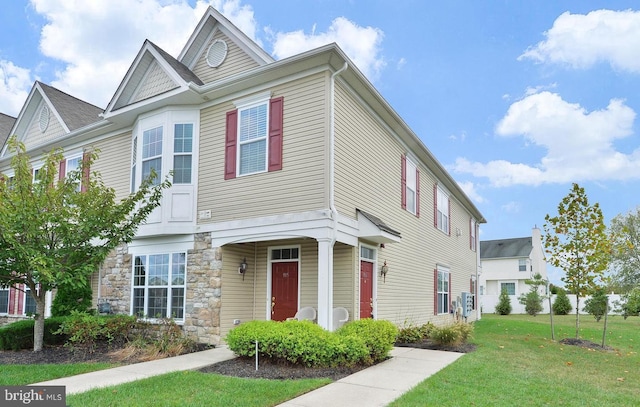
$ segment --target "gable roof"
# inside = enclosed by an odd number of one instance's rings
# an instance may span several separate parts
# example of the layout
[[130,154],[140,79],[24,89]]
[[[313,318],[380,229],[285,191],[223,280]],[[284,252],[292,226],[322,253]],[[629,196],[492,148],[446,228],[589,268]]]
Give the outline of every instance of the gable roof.
[[16,120],[17,119],[13,117],[2,113],[0,113],[0,151],[6,142],[10,135],[10,132]]
[[522,238],[515,238],[494,240],[484,241],[480,241],[480,255],[481,259],[509,258],[524,257],[528,257],[533,249],[532,241],[532,237],[524,237]]
[[62,120],[68,131],[72,131],[96,122],[100,120],[99,116],[103,111],[103,109],[72,96],[55,88],[41,82],[37,82],[53,107],[57,112]]
[[203,83],[188,67],[181,62],[176,59],[165,51],[153,43],[154,42],[149,41],[149,44],[155,48],[158,52],[160,56],[164,58],[167,63],[175,70],[186,83],[192,82],[198,85],[202,85]]

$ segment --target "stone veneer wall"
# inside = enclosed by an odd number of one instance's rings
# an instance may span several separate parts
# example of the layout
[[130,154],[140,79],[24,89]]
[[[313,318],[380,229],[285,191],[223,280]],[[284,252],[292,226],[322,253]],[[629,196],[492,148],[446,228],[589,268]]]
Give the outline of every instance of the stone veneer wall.
[[[210,233],[194,234],[194,248],[187,252],[185,315],[183,326],[183,330],[187,336],[199,342],[216,345],[220,343],[220,317],[221,297],[222,251],[221,247],[211,248]],[[118,247],[108,256],[100,270],[101,297],[99,300],[109,302],[113,313],[129,314],[131,303],[132,255],[127,253],[127,245],[123,244]]]

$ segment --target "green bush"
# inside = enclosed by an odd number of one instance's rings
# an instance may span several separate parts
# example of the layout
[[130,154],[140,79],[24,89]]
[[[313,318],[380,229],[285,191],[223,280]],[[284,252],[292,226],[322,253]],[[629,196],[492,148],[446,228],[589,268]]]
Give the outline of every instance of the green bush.
[[396,343],[416,343],[428,338],[434,326],[431,322],[421,325],[414,325],[412,324],[406,325],[398,330],[398,333],[396,339]]
[[503,289],[499,297],[499,301],[495,308],[496,313],[500,314],[501,315],[508,315],[511,313],[512,309],[510,297],[505,289]]
[[309,367],[346,366],[358,364],[370,364],[386,358],[388,353],[393,347],[398,330],[390,321],[376,321],[368,319],[348,323],[334,334],[309,321],[251,321],[243,324],[230,331],[225,339],[230,349],[240,356],[255,357],[255,342],[258,341],[258,355],[277,361],[284,361]]
[[396,337],[398,333],[398,329],[394,324],[389,321],[384,320],[362,319],[348,323],[342,327],[335,333],[340,336],[354,335],[362,339],[369,350],[371,361],[374,363],[385,359],[394,346]]
[[559,315],[568,315],[572,310],[572,306],[568,297],[565,290],[558,288],[557,292],[557,296],[552,306],[554,314]]
[[[14,322],[0,328],[0,350],[10,350],[33,349],[34,324],[35,320],[31,319]],[[62,345],[66,340],[66,336],[55,335],[55,332],[59,330],[61,325],[65,321],[65,317],[52,317],[45,319],[44,325],[44,334],[43,341],[44,345]]]
[[597,322],[608,312],[608,297],[605,291],[601,288],[597,288],[593,293],[591,297],[585,301],[584,311],[594,316]]
[[59,286],[56,294],[52,303],[51,312],[53,316],[66,316],[71,315],[71,311],[86,312],[91,308],[92,290],[88,283],[79,286],[63,285]]
[[535,316],[540,313],[543,309],[542,302],[543,299],[537,291],[536,289],[533,289],[528,292],[518,297],[519,302],[525,306],[525,311],[530,315]]
[[65,319],[58,332],[68,337],[67,345],[72,347],[77,346],[82,346],[93,352],[98,342],[104,341],[110,344],[116,343],[121,344],[125,342],[130,329],[136,325],[136,316],[116,315],[103,316],[72,311],[70,316]]
[[630,316],[636,316],[640,315],[640,286],[632,289],[629,293],[623,295],[620,301],[616,301],[616,312],[620,312],[625,320]]

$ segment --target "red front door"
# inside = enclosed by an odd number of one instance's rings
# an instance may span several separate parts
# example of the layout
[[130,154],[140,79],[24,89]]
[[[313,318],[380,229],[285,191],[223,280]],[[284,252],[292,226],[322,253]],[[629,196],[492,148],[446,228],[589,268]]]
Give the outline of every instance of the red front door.
[[373,317],[373,263],[365,261],[361,261],[360,278],[360,317],[361,319]]
[[272,287],[271,310],[271,320],[282,321],[287,318],[295,316],[297,311],[298,293],[298,262],[280,262],[278,263],[272,263]]

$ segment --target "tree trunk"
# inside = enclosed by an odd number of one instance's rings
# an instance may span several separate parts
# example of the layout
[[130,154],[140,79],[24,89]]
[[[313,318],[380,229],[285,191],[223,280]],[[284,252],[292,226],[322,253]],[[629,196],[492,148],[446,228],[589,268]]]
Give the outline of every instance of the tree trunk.
[[580,326],[579,319],[579,310],[580,298],[578,294],[576,294],[576,339],[579,339],[579,330]]
[[30,293],[34,298],[36,302],[36,313],[34,323],[34,345],[33,352],[40,352],[43,348],[44,332],[44,328],[46,293],[44,290],[40,289],[41,290],[31,290]]
[[608,300],[608,296],[606,296],[606,301],[604,319],[604,324],[602,340],[602,347],[606,346],[605,345],[605,341],[607,328],[607,320],[609,309]]
[[551,336],[552,340],[555,340],[554,327],[553,315],[552,300],[552,295],[550,291],[551,290],[548,290],[549,306],[550,316],[551,332]]

